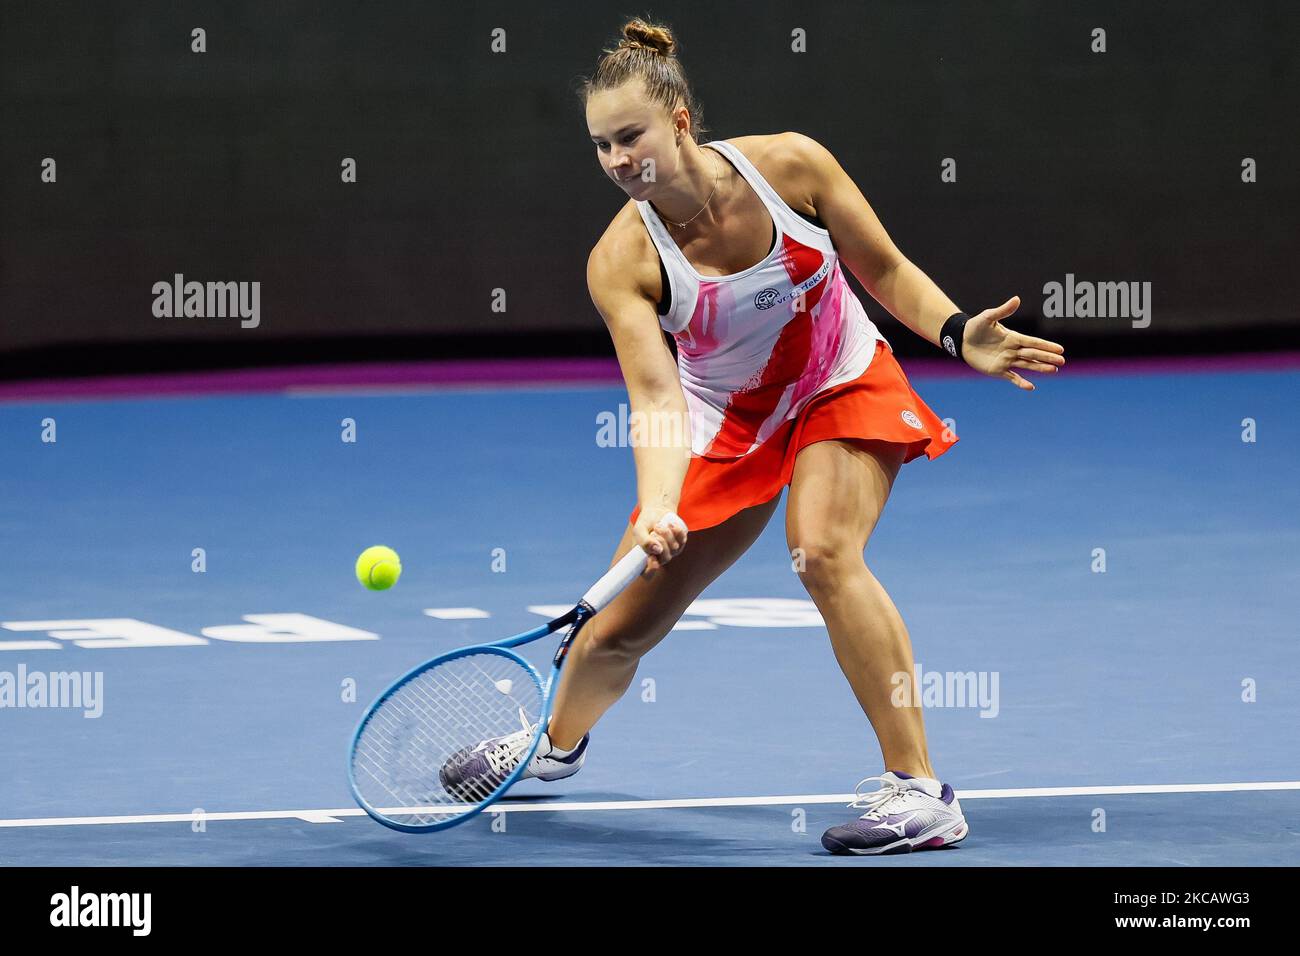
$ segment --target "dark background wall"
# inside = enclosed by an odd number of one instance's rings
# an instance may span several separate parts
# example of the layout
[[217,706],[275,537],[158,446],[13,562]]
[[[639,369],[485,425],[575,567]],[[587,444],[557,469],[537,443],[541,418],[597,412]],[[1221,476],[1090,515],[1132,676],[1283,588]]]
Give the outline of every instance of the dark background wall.
[[[608,350],[605,332],[585,290],[585,256],[624,200],[601,174],[573,88],[629,15],[650,14],[676,30],[713,139],[797,129],[826,144],[858,183],[900,248],[971,314],[1020,294],[1024,329],[1052,335],[1081,351],[1217,350],[1296,343],[1299,76],[1295,3],[823,2],[659,3],[647,8],[584,0],[559,4],[387,2],[4,2],[0,7],[0,361],[8,377],[105,368],[303,361],[329,357]],[[1153,324],[1140,331],[1122,319],[1041,320],[1044,284],[1069,274],[1093,281],[1151,281]],[[243,330],[236,320],[153,317],[151,285],[179,272],[191,279],[261,281],[262,326]],[[864,301],[901,352],[934,351],[868,300]],[[344,156],[358,160],[359,182],[339,181]],[[189,52],[193,27],[207,29],[207,53]],[[58,160],[58,183],[39,181],[45,156]],[[1241,182],[1242,158],[1258,161],[1258,183]],[[957,159],[957,183],[939,181],[944,157]],[[1105,28],[1108,53],[1091,53],[1092,29]],[[794,28],[807,31],[807,54],[789,51]],[[490,51],[495,27],[506,30],[507,53]],[[507,312],[492,312],[492,289],[506,290]]]

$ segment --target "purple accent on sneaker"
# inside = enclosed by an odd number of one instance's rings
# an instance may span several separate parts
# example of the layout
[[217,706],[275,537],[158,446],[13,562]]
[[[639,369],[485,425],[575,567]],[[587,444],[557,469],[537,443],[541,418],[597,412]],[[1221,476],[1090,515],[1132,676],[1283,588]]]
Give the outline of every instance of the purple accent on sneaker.
[[505,776],[492,770],[486,759],[484,751],[475,751],[473,747],[466,747],[450,755],[439,771],[439,779],[446,791],[459,799],[483,799],[503,781]]
[[[942,823],[945,814],[922,808],[885,813],[880,819],[870,814],[829,829],[822,836],[822,846],[833,853],[907,853],[913,850],[947,845],[949,837],[956,833],[955,829],[942,830],[949,825]],[[940,783],[939,801],[950,807],[955,801],[955,792],[949,784]],[[929,831],[933,834],[935,828],[940,828],[943,835],[923,839],[914,845],[912,841],[920,839],[922,833]],[[885,771],[900,780],[916,780],[913,776],[903,772]]]
[[[439,772],[439,779],[445,789],[454,796],[477,799],[482,798],[497,788],[507,775],[493,770],[486,758],[487,747],[480,745],[463,747],[449,756]],[[589,742],[589,733],[584,735],[578,746],[566,757],[551,757],[547,759],[570,766],[580,760]],[[531,774],[527,769],[521,775],[522,780]],[[502,738],[498,737],[484,743],[493,744]]]
[[[897,830],[880,825],[888,822],[896,827],[896,820],[902,818],[903,814],[888,814],[882,821],[874,821],[859,819],[844,825],[832,828],[828,833],[834,835],[850,836],[855,834],[863,838],[868,846],[883,844],[895,841],[904,836],[912,838],[931,825],[932,821],[918,821],[913,813],[908,815],[912,817],[905,823],[901,835]],[[841,837],[840,842],[849,843]]]

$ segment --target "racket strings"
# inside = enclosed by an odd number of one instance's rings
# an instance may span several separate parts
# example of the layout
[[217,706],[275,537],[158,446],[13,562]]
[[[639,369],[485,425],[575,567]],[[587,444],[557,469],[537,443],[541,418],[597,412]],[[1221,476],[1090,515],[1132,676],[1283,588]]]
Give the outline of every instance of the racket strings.
[[[353,778],[362,797],[374,810],[399,822],[415,825],[429,825],[468,813],[490,797],[528,751],[540,720],[543,698],[535,674],[510,656],[482,651],[440,663],[404,683],[376,708],[360,731],[353,753]],[[480,758],[490,772],[464,777],[450,791],[441,778],[444,767]]]
[[[392,810],[417,808],[454,799],[481,801],[491,792],[487,787],[461,786],[454,795],[447,793],[438,776],[442,765],[453,750],[476,742],[468,739],[477,732],[472,729],[477,712],[465,707],[456,708],[457,713],[438,701],[454,701],[455,697],[435,696],[422,686],[414,685],[404,700],[392,700],[371,718],[380,726],[378,732],[367,732],[359,748],[360,767],[390,800]],[[471,694],[474,703],[482,704],[481,695]],[[490,730],[480,730],[480,735],[491,736]]]

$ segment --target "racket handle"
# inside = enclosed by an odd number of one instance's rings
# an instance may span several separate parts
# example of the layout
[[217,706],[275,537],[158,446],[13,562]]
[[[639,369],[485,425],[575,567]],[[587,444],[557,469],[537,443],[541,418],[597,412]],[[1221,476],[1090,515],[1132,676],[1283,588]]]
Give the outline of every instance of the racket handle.
[[[648,562],[648,556],[642,547],[638,545],[630,551],[589,589],[583,597],[582,602],[598,612],[606,606],[634,580],[643,573]],[[662,518],[656,527],[670,524],[686,531],[684,523],[676,514],[669,513]]]

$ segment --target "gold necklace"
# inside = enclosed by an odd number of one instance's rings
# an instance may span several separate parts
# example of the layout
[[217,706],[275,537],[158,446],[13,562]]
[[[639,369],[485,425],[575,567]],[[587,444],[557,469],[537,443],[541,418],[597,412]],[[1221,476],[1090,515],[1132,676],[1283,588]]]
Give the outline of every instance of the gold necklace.
[[700,215],[708,206],[711,201],[712,197],[716,192],[716,188],[720,177],[721,169],[719,165],[715,174],[715,181],[713,189],[705,203],[697,213],[689,219],[683,222],[679,223],[669,220],[660,213],[658,214],[668,223],[680,229],[683,228]]

